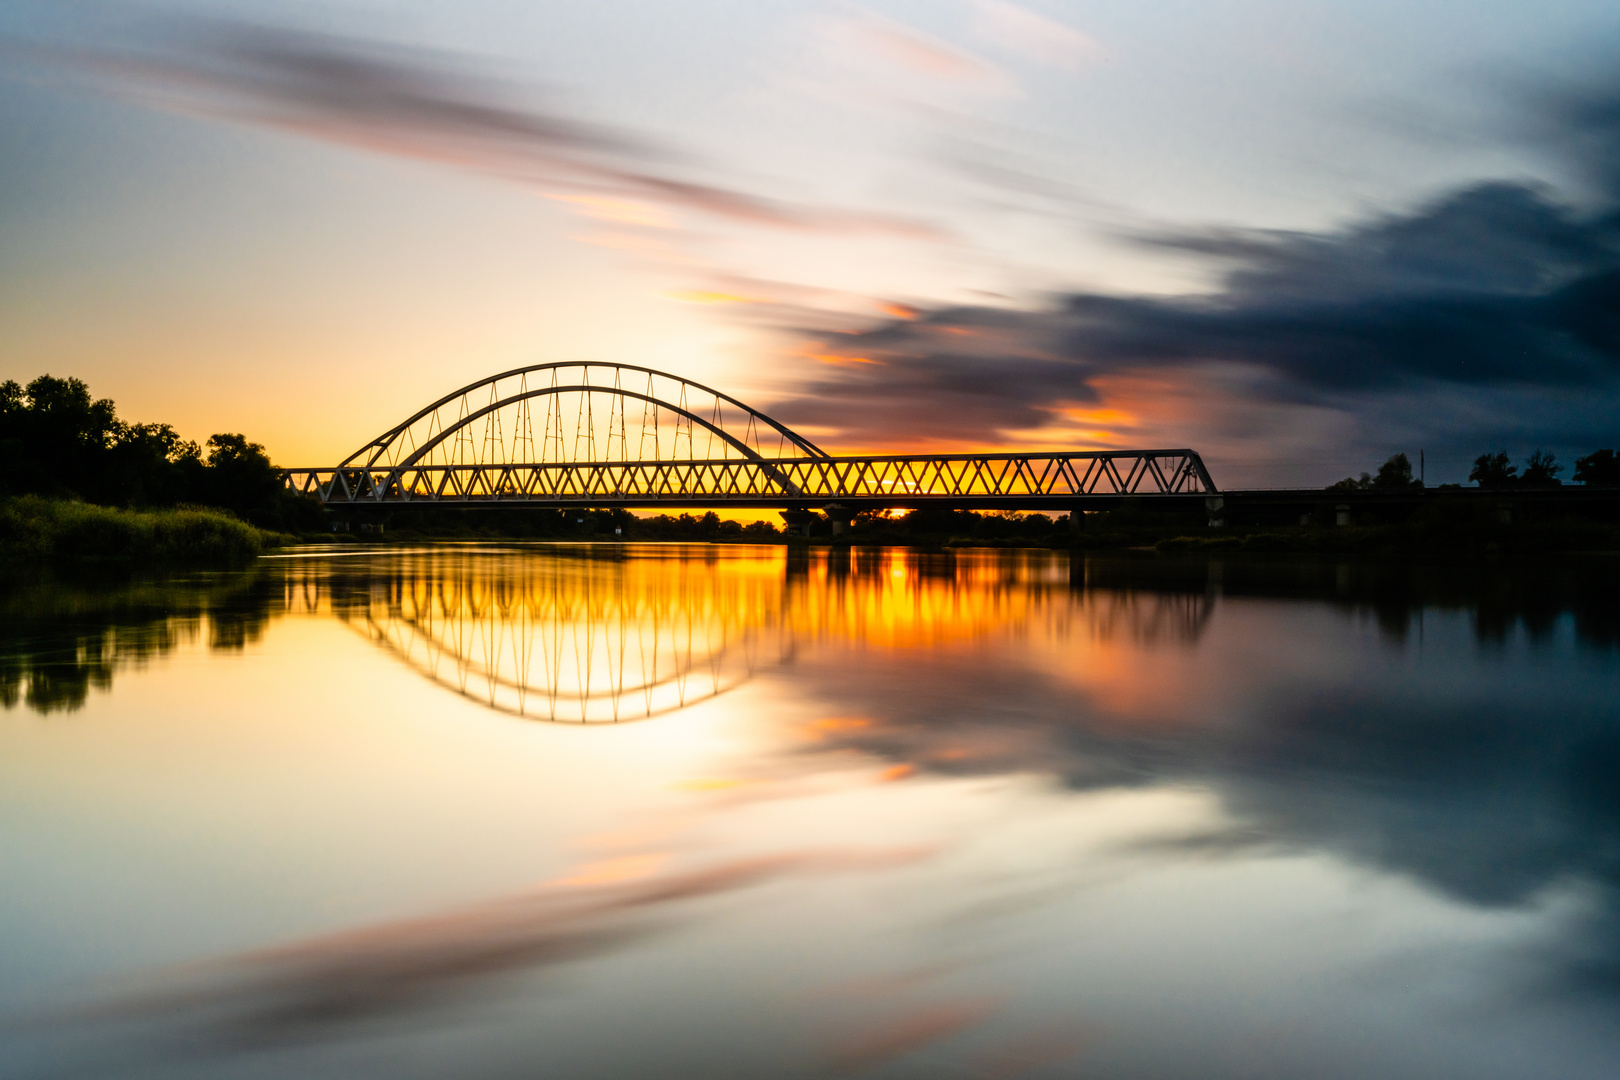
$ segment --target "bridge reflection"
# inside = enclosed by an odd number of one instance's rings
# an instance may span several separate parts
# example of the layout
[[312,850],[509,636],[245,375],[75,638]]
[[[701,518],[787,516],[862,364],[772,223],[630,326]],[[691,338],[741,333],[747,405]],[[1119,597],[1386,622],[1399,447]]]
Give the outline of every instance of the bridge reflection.
[[817,551],[670,545],[629,545],[500,549],[443,549],[293,562],[284,578],[288,610],[330,614],[438,685],[492,709],[533,720],[579,724],[622,723],[664,715],[724,694],[763,672],[789,669],[806,649],[930,649],[975,639],[1002,638],[1038,623],[1061,637],[1185,641],[1196,637],[1214,606],[1212,594],[1104,592],[1085,597],[1084,565],[1049,552],[920,553],[895,549]]

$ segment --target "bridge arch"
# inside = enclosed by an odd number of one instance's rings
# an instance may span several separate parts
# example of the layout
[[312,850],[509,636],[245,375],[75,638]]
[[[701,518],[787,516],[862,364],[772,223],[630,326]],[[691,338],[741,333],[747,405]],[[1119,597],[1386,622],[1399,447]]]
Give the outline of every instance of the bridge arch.
[[1103,508],[1131,496],[1200,500],[1213,519],[1222,507],[1217,489],[1197,452],[1190,449],[1078,450],[833,456],[773,418],[711,387],[649,367],[609,362],[560,362],[525,366],[486,377],[445,395],[363,445],[336,467],[289,469],[282,474],[287,490],[319,500],[325,506],[379,507],[419,502],[443,505],[655,508],[826,509],[836,528],[861,511],[933,506],[1075,513],[1082,503]]
[[517,368],[481,379],[443,396],[370,441],[343,461],[338,469],[389,470],[427,466],[484,466],[514,463],[571,464],[666,460],[825,458],[829,456],[808,439],[735,398],[700,383],[648,367],[610,362],[557,362]]

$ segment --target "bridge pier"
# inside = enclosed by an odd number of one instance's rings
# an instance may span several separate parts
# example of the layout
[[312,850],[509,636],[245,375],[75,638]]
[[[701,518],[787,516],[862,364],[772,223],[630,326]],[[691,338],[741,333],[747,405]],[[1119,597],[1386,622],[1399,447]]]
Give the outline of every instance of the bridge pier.
[[812,523],[816,521],[818,516],[815,512],[801,509],[791,509],[778,512],[784,521],[784,532],[790,536],[809,536]]
[[858,511],[834,503],[823,506],[823,512],[831,522],[831,530],[833,535],[843,535],[848,533],[851,524]]

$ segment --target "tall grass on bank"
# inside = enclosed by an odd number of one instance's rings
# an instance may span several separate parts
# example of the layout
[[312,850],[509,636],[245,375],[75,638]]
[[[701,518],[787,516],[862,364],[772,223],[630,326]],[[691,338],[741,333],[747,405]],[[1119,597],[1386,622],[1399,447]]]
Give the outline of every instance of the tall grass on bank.
[[115,509],[81,502],[48,499],[37,496],[23,496],[0,500],[0,558],[12,563],[42,561],[78,561],[243,563],[257,556],[264,548],[277,545],[283,537],[257,528],[223,512],[203,509],[179,509],[144,511]]

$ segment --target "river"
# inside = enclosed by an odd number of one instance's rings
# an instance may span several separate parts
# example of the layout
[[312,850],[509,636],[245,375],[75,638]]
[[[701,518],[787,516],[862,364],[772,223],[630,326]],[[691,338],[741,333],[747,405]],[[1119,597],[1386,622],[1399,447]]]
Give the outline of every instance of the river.
[[298,548],[242,570],[128,578],[42,576],[6,586],[0,604],[0,1074],[9,1077],[601,1077],[1565,1078],[1620,1074],[1620,562],[1435,566],[1281,557],[1090,557],[1043,551],[816,550],[652,544]]

